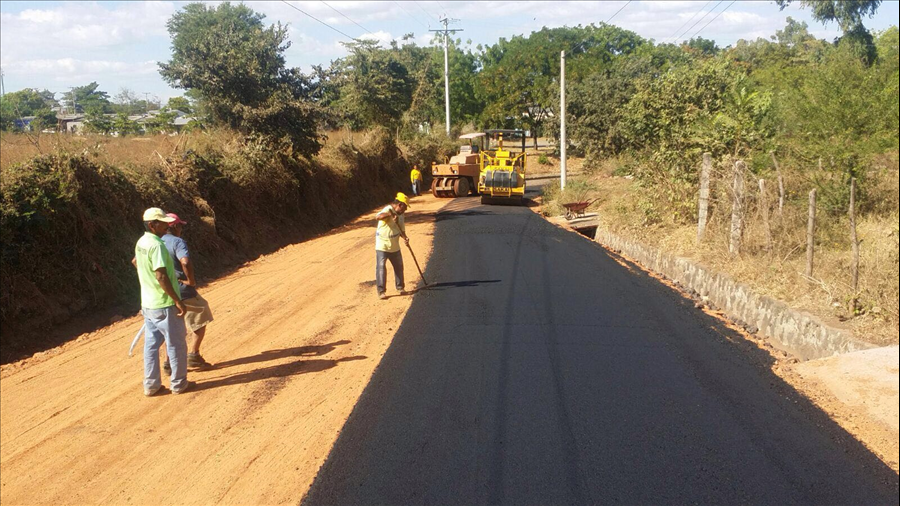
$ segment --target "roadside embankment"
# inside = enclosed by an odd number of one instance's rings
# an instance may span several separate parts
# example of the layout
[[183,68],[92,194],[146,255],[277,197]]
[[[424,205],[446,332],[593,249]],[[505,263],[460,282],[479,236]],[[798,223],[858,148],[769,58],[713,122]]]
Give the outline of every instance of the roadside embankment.
[[[318,156],[309,159],[292,155],[290,149],[257,143],[228,132],[202,132],[175,137],[159,136],[155,138],[59,137],[58,146],[36,146],[42,154],[20,158],[2,167],[2,250],[0,311],[3,364],[54,346],[72,336],[56,336],[46,332],[75,316],[99,318],[96,310],[120,307],[86,328],[108,323],[111,314],[128,314],[137,310],[138,288],[130,262],[134,243],[142,232],[141,211],[153,205],[178,214],[189,223],[185,232],[202,279],[210,280],[260,255],[329,230],[382,202],[407,185],[407,164],[394,140],[383,131],[373,131],[354,142],[352,138],[328,142]],[[4,139],[5,163],[17,154],[8,136]]]
[[599,226],[594,239],[614,251],[619,252],[648,268],[673,280],[686,290],[720,309],[745,326],[748,331],[766,338],[775,347],[786,351],[803,360],[826,357],[832,355],[871,348],[872,345],[854,339],[851,333],[829,326],[814,316],[793,309],[783,302],[761,295],[726,275],[709,269],[693,261],[623,238]]
[[[545,184],[542,211],[545,215],[561,215],[564,211],[562,203],[598,200],[587,210],[596,214],[600,226],[617,236],[680,257],[722,274],[762,296],[783,302],[790,308],[813,316],[830,327],[838,328],[862,342],[882,346],[898,344],[898,270],[898,173],[896,153],[873,159],[866,171],[865,192],[854,220],[859,249],[854,254],[851,221],[844,203],[818,200],[812,222],[809,218],[808,188],[814,185],[819,173],[784,172],[783,204],[775,180],[761,192],[754,174],[744,174],[745,187],[754,190],[742,199],[732,199],[733,166],[715,164],[708,203],[706,219],[701,221],[697,209],[699,193],[679,199],[675,206],[665,191],[636,175],[635,161],[627,158],[605,160],[601,166],[579,176],[571,176],[563,193],[555,181]],[[840,198],[847,197],[841,186]]]

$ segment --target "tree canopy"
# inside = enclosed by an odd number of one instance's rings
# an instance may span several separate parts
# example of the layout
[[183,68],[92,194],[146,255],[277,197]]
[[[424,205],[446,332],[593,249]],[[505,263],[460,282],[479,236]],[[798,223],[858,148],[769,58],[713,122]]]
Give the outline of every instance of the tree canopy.
[[172,40],[172,57],[168,62],[159,64],[161,76],[172,86],[197,92],[204,103],[205,112],[215,121],[247,134],[259,135],[270,140],[289,139],[295,152],[306,155],[316,153],[320,147],[317,129],[320,113],[309,100],[310,82],[300,71],[285,67],[284,51],[291,45],[287,38],[287,28],[279,23],[267,26],[263,23],[264,16],[243,4],[233,5],[227,1],[215,7],[193,2],[174,14],[167,24]]
[[107,112],[111,111],[111,104],[108,93],[99,90],[99,85],[96,81],[83,86],[73,87],[70,91],[63,93],[63,102],[74,112],[83,112],[89,109],[100,108]]

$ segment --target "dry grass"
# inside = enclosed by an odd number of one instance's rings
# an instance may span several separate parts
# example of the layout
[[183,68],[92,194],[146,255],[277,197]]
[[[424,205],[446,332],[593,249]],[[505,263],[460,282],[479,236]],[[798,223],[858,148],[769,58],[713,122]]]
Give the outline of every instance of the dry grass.
[[157,164],[159,160],[159,154],[166,157],[189,140],[199,140],[200,135],[174,136],[159,135],[142,137],[128,137],[120,138],[98,135],[40,134],[36,135],[16,134],[3,134],[0,138],[0,169],[8,169],[11,165],[21,163],[39,155],[61,151],[75,153],[87,151],[93,153],[99,161],[119,166]]
[[601,224],[614,232],[653,245],[671,253],[690,258],[729,275],[760,293],[782,300],[794,307],[817,315],[834,325],[852,329],[858,338],[879,345],[898,344],[898,300],[900,272],[898,258],[897,170],[887,173],[887,181],[880,181],[872,193],[889,189],[879,199],[878,211],[859,216],[857,229],[861,243],[858,309],[853,309],[854,294],[850,286],[850,270],[851,258],[848,219],[844,216],[819,213],[813,279],[805,277],[806,253],[806,210],[796,201],[786,206],[782,217],[773,209],[770,223],[773,239],[771,250],[767,249],[764,228],[754,200],[750,201],[741,254],[734,258],[728,252],[731,204],[726,191],[712,209],[703,243],[696,244],[696,223],[675,220],[660,199],[634,180],[611,176],[616,164],[612,163],[592,176],[585,176],[597,189],[603,198],[599,206]]
[[[212,147],[219,148],[226,152],[233,153],[241,149],[241,142],[239,136],[232,132],[215,130],[208,132],[195,132],[175,136],[163,135],[117,137],[98,135],[42,134],[3,133],[0,137],[0,170],[6,170],[12,165],[24,162],[38,155],[60,152],[77,153],[88,152],[99,162],[121,167],[159,166],[162,158],[170,157],[174,154],[183,153],[189,149],[206,152]],[[325,133],[325,151],[345,143],[352,145],[365,142],[367,133],[341,130]]]

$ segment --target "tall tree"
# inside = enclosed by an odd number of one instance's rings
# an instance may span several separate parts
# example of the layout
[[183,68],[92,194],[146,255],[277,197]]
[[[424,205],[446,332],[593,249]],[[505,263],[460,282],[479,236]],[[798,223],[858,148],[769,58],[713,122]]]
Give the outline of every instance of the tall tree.
[[[837,22],[844,32],[849,31],[862,24],[863,17],[869,17],[873,16],[883,0],[800,0],[800,5],[805,8],[810,8],[815,19],[824,23]],[[782,10],[795,0],[775,0]]]
[[[815,19],[824,23],[837,22],[843,31],[842,42],[850,45],[870,64],[874,61],[877,55],[872,34],[863,26],[863,18],[873,16],[881,4],[881,0],[800,0],[801,7],[810,8]],[[777,4],[783,9],[794,0],[776,0]]]
[[138,99],[137,93],[128,88],[122,87],[119,91],[113,98],[113,103],[117,105],[118,112],[125,112],[128,114],[134,114],[136,111],[134,106]]
[[12,129],[16,119],[27,116],[40,116],[42,121],[41,128],[55,127],[55,114],[50,112],[50,108],[57,105],[53,92],[29,88],[5,94],[2,98],[0,109],[0,127],[4,130]]
[[306,155],[316,153],[320,148],[317,126],[321,114],[309,100],[310,82],[299,70],[286,68],[284,54],[290,45],[287,39],[287,27],[277,23],[267,27],[263,23],[264,16],[241,4],[236,5],[226,2],[215,7],[198,3],[188,4],[168,21],[167,27],[172,39],[172,59],[159,65],[162,77],[174,87],[199,91],[211,120],[247,134],[261,135],[270,140],[290,138],[295,152]]
[[190,103],[188,99],[184,97],[171,97],[168,101],[166,107],[170,110],[174,111],[176,110],[186,114],[192,113],[192,108]]
[[398,57],[396,52],[378,47],[376,42],[367,40],[343,44],[349,49],[350,54],[338,62],[337,69],[340,79],[340,98],[335,105],[357,126],[371,126],[376,125],[397,126],[403,115],[410,107],[415,84],[414,78],[407,67]]
[[786,19],[786,25],[784,29],[776,31],[774,38],[778,43],[790,47],[794,47],[802,44],[813,37],[808,30],[808,26],[806,22],[799,22],[788,16]]
[[704,37],[699,37],[691,38],[686,44],[687,48],[705,55],[715,55],[719,50],[714,40],[702,38]]
[[609,65],[618,55],[630,53],[647,41],[633,33],[611,25],[601,24],[600,26],[545,28],[528,36],[516,36],[510,39],[501,38],[498,43],[485,48],[481,56],[482,70],[479,77],[479,95],[486,105],[480,120],[486,126],[524,127],[531,130],[535,140],[549,114],[557,109],[559,88],[558,81],[560,70],[560,51],[565,50],[567,64],[566,73],[568,82],[573,83]]
[[64,93],[64,100],[67,106],[73,111],[78,112],[82,112],[92,108],[100,107],[105,111],[111,111],[111,104],[108,93],[99,90],[99,85],[96,81],[86,85],[72,88],[69,92]]

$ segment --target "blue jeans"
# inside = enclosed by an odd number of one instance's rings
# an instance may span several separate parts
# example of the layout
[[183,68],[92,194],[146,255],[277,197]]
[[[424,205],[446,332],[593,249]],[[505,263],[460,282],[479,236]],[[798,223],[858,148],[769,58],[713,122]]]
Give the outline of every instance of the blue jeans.
[[172,367],[171,388],[174,392],[187,387],[187,359],[186,326],[183,318],[177,316],[177,310],[174,305],[166,308],[156,309],[142,309],[145,324],[144,347],[144,389],[148,391],[158,389],[161,384],[159,349],[165,341],[167,349],[168,359]]
[[412,190],[412,195],[417,196],[421,195],[421,188],[422,182],[418,180],[411,183]]
[[386,262],[390,260],[395,276],[395,282],[397,290],[401,291],[405,288],[404,279],[402,255],[400,251],[392,252],[387,252],[376,250],[376,281],[377,293],[381,294],[385,292]]

